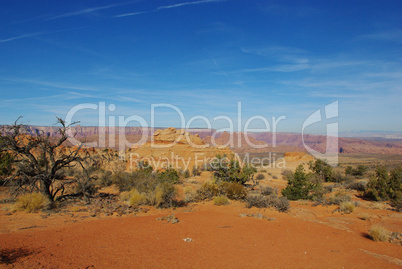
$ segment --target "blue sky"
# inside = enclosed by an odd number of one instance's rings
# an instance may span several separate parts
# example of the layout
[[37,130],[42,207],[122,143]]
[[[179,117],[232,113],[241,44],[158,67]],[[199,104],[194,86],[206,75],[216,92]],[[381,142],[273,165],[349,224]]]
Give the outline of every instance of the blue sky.
[[[50,125],[56,122],[55,116],[66,117],[68,111],[80,104],[105,102],[106,106],[115,105],[115,111],[107,111],[106,125],[109,118],[138,116],[150,124],[151,105],[165,103],[176,107],[182,112],[187,123],[193,116],[202,116],[210,120],[212,127],[217,129],[229,127],[228,121],[213,117],[225,116],[231,118],[238,131],[238,101],[242,107],[242,125],[251,117],[257,115],[266,118],[272,127],[272,117],[287,117],[278,124],[277,131],[300,132],[303,122],[314,112],[335,101],[339,101],[339,117],[310,126],[308,132],[324,132],[327,123],[338,122],[340,131],[369,130],[402,131],[402,18],[402,1],[257,1],[221,0],[175,1],[171,0],[127,1],[31,1],[5,0],[0,3],[0,124],[9,124],[22,115],[26,123],[38,125]],[[170,107],[160,107],[155,110],[155,125],[165,127],[171,126],[180,127],[180,115]],[[98,110],[81,109],[72,117],[83,125],[98,125]],[[207,127],[200,119],[193,121],[189,127]],[[263,127],[261,120],[254,120],[250,127]],[[134,120],[130,125],[139,125]]]

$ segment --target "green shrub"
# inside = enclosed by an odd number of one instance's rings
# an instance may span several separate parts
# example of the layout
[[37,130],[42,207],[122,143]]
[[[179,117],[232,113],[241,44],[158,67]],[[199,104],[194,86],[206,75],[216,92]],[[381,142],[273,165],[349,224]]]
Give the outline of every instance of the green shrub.
[[322,181],[327,182],[333,181],[333,172],[332,168],[325,160],[317,159],[316,158],[315,162],[311,161],[310,163],[309,161],[309,167],[314,173],[320,177]]
[[250,180],[253,174],[258,170],[252,166],[247,164],[248,165],[241,166],[239,162],[232,159],[227,158],[225,155],[222,157],[218,154],[210,165],[211,169],[213,172],[214,177],[217,181],[236,182],[243,184]]
[[312,199],[311,198],[310,192],[316,187],[313,183],[309,181],[307,175],[304,171],[303,165],[299,165],[296,169],[295,173],[290,174],[286,175],[288,181],[287,186],[286,188],[282,190],[282,195],[286,197],[290,200],[308,199]]
[[367,185],[367,187],[365,192],[365,196],[376,201],[380,201],[387,200],[396,201],[402,198],[402,166],[395,167],[391,172],[389,176],[386,166],[378,166],[375,171],[375,175],[371,178]]
[[158,179],[162,182],[169,182],[175,184],[179,183],[179,177],[178,171],[171,167],[169,167],[164,170],[158,173],[157,175]]
[[192,172],[193,176],[197,176],[201,175],[201,169],[200,169],[196,166],[194,166],[192,170]]
[[18,211],[35,212],[36,212],[49,206],[50,202],[48,198],[44,195],[40,193],[29,193],[23,195],[19,197],[14,205],[14,210]]
[[0,178],[9,176],[12,172],[13,171],[12,166],[14,159],[12,155],[10,153],[6,152],[2,152],[0,148]]
[[383,228],[384,227],[379,226],[375,225],[377,226],[372,226],[369,231],[369,235],[371,239],[377,242],[378,241],[388,242],[390,237],[390,232]]
[[219,196],[216,196],[213,201],[214,201],[214,204],[219,206],[224,205],[225,205],[229,204],[229,200],[226,196],[222,196],[223,195]]
[[358,177],[361,177],[367,172],[368,168],[367,166],[363,165],[359,165],[355,168],[351,167],[352,166],[347,166],[345,169],[345,173],[346,175],[350,175]]
[[339,210],[342,212],[348,213],[352,213],[354,211],[355,207],[353,203],[349,201],[343,201],[345,202],[341,202],[339,206]]

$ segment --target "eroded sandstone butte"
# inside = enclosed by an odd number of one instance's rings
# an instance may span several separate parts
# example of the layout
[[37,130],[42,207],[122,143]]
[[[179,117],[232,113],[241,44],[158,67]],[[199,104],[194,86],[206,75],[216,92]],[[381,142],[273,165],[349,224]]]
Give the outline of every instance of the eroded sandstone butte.
[[154,133],[151,141],[131,149],[126,152],[126,157],[130,169],[136,169],[136,165],[138,161],[146,161],[155,169],[161,169],[170,166],[177,169],[190,170],[195,166],[202,167],[204,163],[208,163],[217,155],[234,156],[234,153],[227,147],[212,147],[204,143],[198,135],[194,135],[182,129],[178,130],[172,127],[164,130],[158,130]]

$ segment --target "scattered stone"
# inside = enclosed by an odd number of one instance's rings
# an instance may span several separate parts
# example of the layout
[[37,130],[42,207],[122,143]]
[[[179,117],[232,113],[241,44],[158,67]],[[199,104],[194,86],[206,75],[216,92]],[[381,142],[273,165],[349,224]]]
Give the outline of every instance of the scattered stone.
[[192,242],[192,238],[186,238],[182,240],[186,241],[184,242]]
[[260,213],[258,213],[250,214],[243,213],[238,215],[241,217],[251,217],[259,219],[265,219],[271,221],[275,220],[275,218],[271,218],[263,215]]
[[174,214],[173,214],[171,215],[170,215],[162,217],[155,219],[158,221],[162,221],[171,222],[169,223],[174,224],[179,223],[179,219],[176,218]]

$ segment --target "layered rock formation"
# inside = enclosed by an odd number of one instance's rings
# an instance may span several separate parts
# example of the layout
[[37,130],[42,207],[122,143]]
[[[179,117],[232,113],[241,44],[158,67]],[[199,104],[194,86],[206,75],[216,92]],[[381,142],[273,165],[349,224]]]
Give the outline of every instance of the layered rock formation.
[[211,147],[205,144],[198,135],[193,135],[181,129],[177,130],[174,128],[169,128],[164,130],[159,130],[154,133],[152,141],[144,144],[136,148],[131,149],[126,152],[126,157],[131,169],[135,169],[138,161],[146,161],[155,169],[161,169],[165,167],[171,166],[175,168],[185,170],[187,169],[191,171],[194,166],[202,167],[204,163],[209,163],[217,154],[230,156],[235,154],[227,147]]

